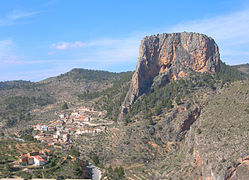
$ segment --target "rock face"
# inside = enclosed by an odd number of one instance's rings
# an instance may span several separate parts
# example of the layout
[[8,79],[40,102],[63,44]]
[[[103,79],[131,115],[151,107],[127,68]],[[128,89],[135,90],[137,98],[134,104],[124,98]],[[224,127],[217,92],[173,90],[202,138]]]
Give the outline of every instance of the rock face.
[[237,163],[235,167],[229,167],[227,171],[226,172],[225,176],[225,180],[238,180],[242,179],[240,180],[246,179],[244,180],[248,179],[249,175],[249,156],[247,156],[243,158],[239,158],[237,161]]
[[[129,106],[134,103],[136,99],[153,85],[161,86],[168,82],[172,80],[176,80],[184,76],[191,71],[202,72],[218,72],[219,70],[220,57],[219,54],[218,47],[213,39],[205,35],[196,33],[190,33],[185,32],[181,33],[163,34],[145,37],[141,42],[139,53],[139,57],[137,66],[131,82],[130,88],[122,105],[122,113],[126,113]],[[157,75],[159,78],[154,79]]]

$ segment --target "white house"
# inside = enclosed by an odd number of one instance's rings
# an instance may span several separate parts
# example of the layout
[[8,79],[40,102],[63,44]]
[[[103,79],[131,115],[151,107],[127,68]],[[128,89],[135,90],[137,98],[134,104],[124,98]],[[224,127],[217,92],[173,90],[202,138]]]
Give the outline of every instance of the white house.
[[91,116],[88,115],[84,120],[88,122],[91,120]]
[[48,162],[41,157],[39,156],[33,156],[34,160],[34,164],[37,166],[41,166],[46,164]]
[[69,140],[69,134],[64,134],[62,135],[63,139],[64,142],[68,142]]
[[80,118],[80,114],[77,112],[73,112],[72,111],[71,116],[77,117],[75,118]]
[[61,132],[60,131],[56,131],[56,135],[59,136],[61,135]]
[[61,114],[58,116],[62,119],[66,117],[65,114]]
[[58,139],[59,137],[59,136],[55,134],[56,135],[53,135],[54,140],[55,139]]
[[48,131],[48,126],[46,125],[41,125],[40,128],[41,131]]

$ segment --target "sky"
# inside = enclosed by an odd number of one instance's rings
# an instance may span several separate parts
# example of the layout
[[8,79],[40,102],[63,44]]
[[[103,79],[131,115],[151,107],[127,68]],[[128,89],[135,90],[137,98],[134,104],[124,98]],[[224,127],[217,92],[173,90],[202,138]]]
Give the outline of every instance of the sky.
[[0,12],[0,81],[15,80],[21,80],[39,81],[49,77],[58,75],[66,72],[74,68],[82,68],[118,72],[131,70],[135,70],[138,57],[138,50],[140,42],[144,36],[161,33],[182,32],[182,31],[203,33],[214,38],[219,47],[221,58],[227,64],[232,65],[245,63],[249,63],[249,0],[211,0],[207,1],[193,0],[181,0],[176,1],[168,0],[124,0],[126,1],[111,0],[24,0],[1,1]]

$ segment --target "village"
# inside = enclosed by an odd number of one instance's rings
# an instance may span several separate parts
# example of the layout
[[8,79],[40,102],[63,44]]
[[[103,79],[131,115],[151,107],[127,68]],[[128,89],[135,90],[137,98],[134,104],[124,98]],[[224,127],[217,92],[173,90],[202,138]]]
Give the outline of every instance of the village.
[[[32,126],[34,131],[38,133],[33,137],[40,142],[49,145],[47,146],[60,147],[65,149],[71,149],[74,139],[82,135],[89,135],[93,136],[106,131],[109,125],[113,124],[113,122],[108,121],[104,119],[107,112],[97,111],[93,108],[85,107],[81,107],[74,110],[68,110],[63,113],[57,113],[58,119],[41,124],[41,123]],[[18,159],[18,167],[26,166],[24,167],[35,166],[42,166],[48,163],[51,155],[51,150],[46,149],[33,152],[23,153]]]
[[57,115],[58,119],[49,122],[45,124],[37,124],[32,127],[39,133],[34,136],[35,139],[43,143],[47,143],[49,146],[60,145],[63,147],[70,149],[72,145],[73,139],[82,135],[88,134],[89,135],[96,135],[107,130],[109,124],[110,125],[114,123],[103,119],[107,113],[102,111],[96,111],[92,106],[91,108],[87,107],[81,107],[74,110],[69,111]]

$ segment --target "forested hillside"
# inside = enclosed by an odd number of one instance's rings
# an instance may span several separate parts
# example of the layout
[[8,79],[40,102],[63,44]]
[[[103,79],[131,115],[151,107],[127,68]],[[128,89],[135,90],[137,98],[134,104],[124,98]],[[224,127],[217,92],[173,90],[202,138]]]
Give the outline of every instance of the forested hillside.
[[[0,82],[0,105],[1,109],[0,114],[0,123],[2,127],[18,127],[21,123],[23,127],[27,123],[32,123],[32,120],[47,120],[55,118],[54,112],[60,110],[65,102],[71,103],[78,102],[78,96],[82,98],[84,96],[88,94],[98,94],[103,92],[107,93],[111,91],[116,93],[116,90],[120,90],[121,84],[128,79],[126,74],[131,74],[130,72],[126,73],[113,73],[105,71],[101,71],[84,69],[75,69],[55,77],[49,78],[39,82],[19,81],[12,81]],[[116,105],[112,108],[120,109]],[[115,113],[119,113],[117,109]],[[87,97],[87,102],[90,100]]]

